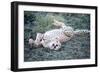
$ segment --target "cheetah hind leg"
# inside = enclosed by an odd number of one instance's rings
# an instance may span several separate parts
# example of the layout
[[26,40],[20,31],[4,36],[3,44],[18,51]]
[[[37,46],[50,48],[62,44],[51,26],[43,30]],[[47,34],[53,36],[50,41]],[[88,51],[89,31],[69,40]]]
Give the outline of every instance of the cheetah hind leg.
[[57,27],[62,28],[64,26],[66,26],[63,22],[57,21],[55,18],[53,24],[53,25]]

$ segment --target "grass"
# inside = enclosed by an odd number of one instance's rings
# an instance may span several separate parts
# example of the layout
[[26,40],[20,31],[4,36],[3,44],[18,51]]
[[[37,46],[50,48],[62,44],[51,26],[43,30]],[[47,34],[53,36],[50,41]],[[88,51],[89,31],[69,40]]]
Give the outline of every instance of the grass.
[[86,14],[81,14],[65,13],[55,13],[41,12],[37,12],[25,11],[24,14],[24,24],[25,22],[24,29],[24,60],[25,62],[38,61],[60,60],[64,60],[81,59],[89,59],[90,57],[90,34],[88,33],[89,34],[76,35],[70,40],[64,43],[62,43],[62,45],[61,49],[57,51],[51,50],[47,48],[45,48],[41,46],[42,47],[37,47],[29,48],[28,41],[29,37],[32,36],[34,40],[36,36],[37,31],[38,32],[42,32],[43,33],[47,31],[48,30],[53,29],[56,27],[52,26],[53,20],[54,18],[60,21],[62,21],[67,25],[71,26],[76,29],[86,29],[90,30],[90,15]]

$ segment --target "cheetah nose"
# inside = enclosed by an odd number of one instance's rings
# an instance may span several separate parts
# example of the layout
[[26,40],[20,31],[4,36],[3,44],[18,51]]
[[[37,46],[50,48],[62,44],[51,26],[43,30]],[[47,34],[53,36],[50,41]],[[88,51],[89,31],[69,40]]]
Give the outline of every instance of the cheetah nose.
[[53,47],[56,48],[56,46]]

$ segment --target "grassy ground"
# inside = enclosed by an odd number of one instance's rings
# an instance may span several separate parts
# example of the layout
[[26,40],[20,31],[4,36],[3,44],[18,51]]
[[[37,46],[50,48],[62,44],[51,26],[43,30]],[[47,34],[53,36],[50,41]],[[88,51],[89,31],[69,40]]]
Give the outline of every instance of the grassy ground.
[[40,61],[57,60],[61,60],[78,59],[85,59],[90,58],[90,34],[75,35],[72,39],[62,44],[62,46],[60,50],[56,51],[41,47],[35,48],[37,47],[29,48],[28,41],[29,37],[32,36],[35,41],[36,33],[39,32],[43,33],[49,30],[56,28],[51,24],[53,23],[53,19],[55,19],[59,21],[63,22],[67,25],[73,27],[75,29],[85,29],[90,30],[90,16],[89,14],[85,14],[69,13],[57,13],[43,12],[39,12],[25,11],[24,14],[24,24],[25,22],[24,27],[24,60],[25,62],[34,61]]
[[90,38],[89,34],[84,34],[86,35],[77,35],[75,36],[70,40],[62,44],[62,46],[60,50],[56,51],[41,47],[40,48],[36,48],[34,47],[30,49],[27,45],[27,47],[25,47],[24,53],[25,57],[24,55],[24,61],[29,61],[27,62],[32,61],[40,61],[55,60],[62,60],[77,59],[85,59],[90,58],[90,47],[89,40],[90,42],[89,36]]

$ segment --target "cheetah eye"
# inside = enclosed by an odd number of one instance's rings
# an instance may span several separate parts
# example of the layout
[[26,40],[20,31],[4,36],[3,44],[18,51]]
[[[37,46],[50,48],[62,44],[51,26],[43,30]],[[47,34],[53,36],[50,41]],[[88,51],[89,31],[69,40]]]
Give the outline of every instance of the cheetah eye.
[[56,46],[58,46],[57,44]]
[[54,46],[54,44],[51,45]]
[[39,40],[42,41],[42,39]]

